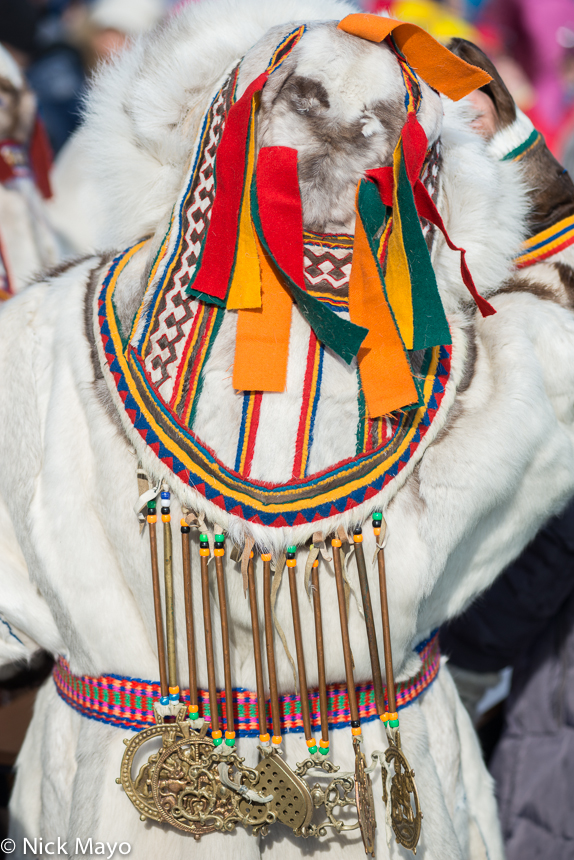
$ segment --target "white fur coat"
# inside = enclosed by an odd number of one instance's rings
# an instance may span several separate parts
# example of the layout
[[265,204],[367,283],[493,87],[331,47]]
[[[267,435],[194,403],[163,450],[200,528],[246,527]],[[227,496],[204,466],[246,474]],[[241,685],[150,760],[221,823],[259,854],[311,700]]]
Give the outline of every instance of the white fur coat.
[[[113,407],[104,378],[96,380],[90,340],[91,294],[112,254],[145,235],[154,236],[135,258],[124,278],[125,292],[137,291],[183,181],[195,131],[209,91],[225,69],[255,44],[269,28],[287,21],[342,18],[352,8],[330,0],[286,0],[280,4],[215,0],[194,6],[137,45],[102,75],[92,94],[84,139],[106,206],[102,244],[110,253],[86,258],[30,287],[0,312],[0,658],[6,663],[27,657],[37,646],[67,657],[75,673],[157,677],[147,536],[141,536],[133,511],[138,458]],[[501,292],[525,230],[526,191],[519,167],[498,161],[468,126],[474,115],[469,105],[442,104],[428,96],[427,132],[442,133],[443,161],[438,205],[454,243],[464,246],[478,288],[495,306],[498,314],[483,320],[470,304],[460,278],[459,259],[437,239],[432,257],[453,337],[453,372],[445,398],[442,428],[414,470],[384,499],[389,532],[386,555],[393,650],[397,679],[413,676],[421,662],[413,647],[485,588],[574,490],[574,316],[568,306],[523,292]],[[19,845],[23,836],[131,843],[133,857],[260,857],[262,853],[294,858],[313,849],[278,826],[262,841],[241,830],[233,835],[210,834],[198,844],[174,831],[143,823],[116,783],[126,731],[83,718],[60,700],[50,680],[38,696],[34,718],[20,756],[12,807],[12,832]],[[503,857],[492,787],[466,714],[445,665],[425,695],[401,712],[402,745],[415,770],[424,818],[419,855],[426,860]],[[239,571],[227,560],[227,580],[232,629],[233,685],[255,689],[249,614]],[[344,678],[334,586],[329,576],[321,595],[330,646],[326,655],[328,681]],[[191,504],[228,530],[238,542],[248,526],[223,514],[169,476],[176,522],[181,504]],[[357,682],[371,677],[364,623],[352,598],[349,622]],[[374,780],[378,858],[406,856],[394,843],[386,846],[380,776]],[[253,531],[255,538],[275,548],[306,540],[308,528]],[[363,857],[364,849],[357,836],[328,838],[329,857]],[[351,740],[345,730],[332,732],[333,759],[347,770],[352,764]],[[176,622],[180,672],[186,672],[182,588],[177,581]],[[325,533],[365,518],[382,500],[376,499],[367,507],[321,524]],[[278,595],[277,614],[293,652],[289,598],[284,584]],[[364,726],[366,752],[384,746],[382,728],[375,721]],[[280,689],[293,689],[291,668],[280,646],[277,650]],[[287,761],[301,760],[305,751],[301,735],[286,738]],[[300,586],[302,626],[312,630],[312,610]],[[142,459],[151,476],[166,476],[151,452]],[[197,636],[199,683],[206,686],[202,637]],[[240,741],[240,753],[255,763],[255,741]],[[309,685],[317,684],[312,654],[308,658]],[[365,554],[371,560],[374,546],[366,528]],[[313,59],[318,69],[331,58],[318,51]],[[349,577],[357,590],[357,571],[351,562]],[[217,674],[222,679],[222,654],[217,649]],[[174,570],[182,570],[177,541]]]

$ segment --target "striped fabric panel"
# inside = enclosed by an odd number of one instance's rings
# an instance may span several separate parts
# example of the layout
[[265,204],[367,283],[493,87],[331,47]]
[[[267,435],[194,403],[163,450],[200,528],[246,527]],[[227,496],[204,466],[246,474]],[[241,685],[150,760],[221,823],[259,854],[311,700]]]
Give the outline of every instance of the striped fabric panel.
[[246,392],[244,396],[240,429],[234,470],[244,477],[250,477],[253,457],[259,424],[262,396],[262,392]]
[[[54,667],[53,677],[58,693],[67,704],[86,717],[134,731],[138,731],[154,724],[153,701],[160,698],[160,684],[156,682],[111,675],[97,677],[79,676],[72,673],[65,659],[60,658]],[[397,706],[399,710],[414,702],[435,679],[440,667],[440,651],[437,633],[416,649],[420,654],[422,665],[416,676],[397,685]],[[257,718],[257,697],[255,692],[235,688],[234,695],[235,730],[239,737],[256,737],[259,733]],[[331,729],[350,727],[350,713],[346,684],[328,684],[328,721]],[[289,694],[280,697],[281,724],[283,733],[303,733],[300,695]],[[378,718],[374,700],[374,692],[372,682],[356,686],[361,720],[367,722]],[[319,690],[310,690],[309,702],[313,728],[320,728]],[[207,690],[198,690],[199,714],[210,723],[209,696]],[[221,719],[226,720],[225,693],[218,690],[218,710]],[[182,701],[189,702],[189,690],[182,690]],[[271,724],[270,704],[267,700],[267,717]]]
[[320,397],[323,365],[324,347],[318,340],[315,334],[311,329],[310,334],[306,370],[303,389],[302,406],[300,414],[299,427],[297,435],[293,468],[293,478],[298,479],[306,476],[313,439],[315,418]]
[[546,230],[525,241],[522,247],[522,253],[515,258],[515,265],[519,269],[532,265],[558,253],[574,243],[574,216],[569,216]]

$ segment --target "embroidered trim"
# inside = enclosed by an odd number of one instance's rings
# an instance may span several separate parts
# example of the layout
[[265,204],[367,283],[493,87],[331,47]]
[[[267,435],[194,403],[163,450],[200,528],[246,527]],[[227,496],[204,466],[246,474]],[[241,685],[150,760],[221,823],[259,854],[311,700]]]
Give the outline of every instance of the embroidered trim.
[[[74,675],[63,657],[54,666],[53,677],[59,695],[67,704],[86,717],[134,731],[138,731],[154,724],[153,701],[160,698],[160,683],[114,675],[95,677]],[[422,662],[421,669],[414,677],[396,685],[397,705],[399,711],[412,703],[427,689],[437,676],[440,666],[440,651],[438,633],[417,647]],[[240,737],[257,737],[259,733],[257,718],[257,697],[255,692],[234,688],[235,732]],[[329,724],[330,729],[350,726],[350,715],[346,684],[328,684]],[[282,733],[303,733],[300,697],[296,693],[280,696],[280,705]],[[374,694],[372,682],[356,686],[361,721],[366,722],[378,719],[374,701]],[[314,728],[320,727],[319,692],[312,689],[309,693],[311,721]],[[209,722],[209,698],[207,690],[198,690],[199,713]],[[219,713],[222,720],[226,719],[224,692],[218,691]],[[184,702],[189,700],[189,690],[183,690],[182,695]],[[268,719],[271,723],[270,704],[267,700]]]
[[515,259],[515,265],[519,269],[532,265],[558,253],[574,243],[574,215],[568,217],[524,242],[522,248],[522,252]]
[[[318,474],[277,485],[247,479],[219,461],[216,456],[192,431],[193,414],[184,413],[181,417],[169,408],[147,376],[142,360],[131,344],[126,347],[122,339],[113,301],[114,287],[121,272],[143,242],[116,257],[104,280],[98,300],[98,311],[101,341],[108,368],[127,416],[136,431],[155,454],[177,477],[223,509],[247,520],[277,527],[311,522],[341,513],[373,497],[405,467],[424,438],[440,407],[450,373],[451,346],[439,346],[425,351],[423,365],[420,369],[421,401],[419,407],[408,411],[398,411],[388,416],[392,424],[392,433],[382,446],[331,466]],[[203,367],[225,311],[209,307],[213,319],[209,337],[201,354],[201,366],[193,376],[201,387]],[[198,403],[199,389],[186,401]]]

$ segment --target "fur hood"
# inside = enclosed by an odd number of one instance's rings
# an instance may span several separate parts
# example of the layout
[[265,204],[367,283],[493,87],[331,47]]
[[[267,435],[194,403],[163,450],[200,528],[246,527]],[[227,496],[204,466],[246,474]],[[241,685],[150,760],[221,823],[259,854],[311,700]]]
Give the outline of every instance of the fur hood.
[[168,217],[184,179],[197,130],[210,93],[226,69],[236,62],[272,28],[290,22],[341,19],[358,9],[343,0],[287,0],[262,4],[259,0],[246,0],[240,4],[227,0],[213,0],[208,3],[191,4],[102,68],[87,100],[85,125],[80,134],[82,148],[92,173],[90,178],[98,190],[97,215],[105,226],[99,240],[101,246],[121,247],[155,231]]

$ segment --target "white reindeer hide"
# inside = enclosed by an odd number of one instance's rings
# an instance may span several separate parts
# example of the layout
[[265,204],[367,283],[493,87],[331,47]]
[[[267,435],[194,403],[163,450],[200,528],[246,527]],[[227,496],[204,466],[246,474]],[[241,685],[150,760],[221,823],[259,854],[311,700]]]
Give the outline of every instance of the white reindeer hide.
[[[113,255],[143,236],[152,236],[121,275],[119,295],[126,308],[141,303],[147,272],[182,184],[198,123],[212,90],[226,69],[263,37],[245,61],[245,82],[255,76],[290,21],[340,19],[353,8],[325,0],[273,3],[210,1],[191,6],[104,70],[90,98],[87,123],[82,133],[101,192],[104,254],[87,258],[41,281],[10,302],[0,311],[0,469],[3,506],[0,518],[0,657],[6,664],[40,646],[67,658],[75,673],[156,679],[157,665],[147,534],[141,535],[134,513],[138,457],[100,364],[94,337],[94,296]],[[435,238],[432,258],[453,338],[453,367],[438,427],[418,464],[380,496],[340,517],[290,530],[256,526],[227,515],[178,481],[150,451],[139,454],[151,477],[168,480],[175,523],[183,503],[203,513],[241,545],[246,533],[276,552],[292,542],[301,545],[313,531],[350,527],[383,505],[388,526],[386,557],[393,652],[397,679],[408,679],[421,665],[414,646],[482,591],[574,490],[574,315],[563,301],[542,299],[523,289],[502,290],[512,271],[512,258],[526,232],[527,186],[519,165],[500,162],[469,127],[475,116],[469,104],[454,105],[425,90],[425,126],[430,136],[441,134],[443,157],[438,205],[454,243],[465,247],[477,287],[496,306],[496,316],[480,318],[460,281],[459,258]],[[133,857],[280,857],[284,860],[314,850],[278,826],[261,841],[244,832],[207,835],[199,844],[175,831],[144,824],[116,783],[126,731],[83,718],[60,700],[50,679],[38,697],[34,718],[20,757],[11,811],[13,836],[131,842]],[[426,860],[501,859],[503,852],[491,782],[445,664],[433,686],[400,714],[403,747],[415,771],[424,818],[418,855]],[[349,122],[365,76],[365,93],[378,89],[372,74],[388,61],[385,47],[358,42],[362,59],[343,81],[340,70],[349,59],[341,33],[320,25],[302,39],[299,58],[307,76],[324,75],[324,86],[343,95],[335,108],[343,130]],[[227,585],[232,634],[233,686],[255,689],[250,616],[238,568],[227,558]],[[388,161],[402,124],[400,81],[389,66],[389,78],[379,80],[390,106],[377,125],[366,115],[375,167]],[[322,561],[327,680],[344,679],[335,589],[330,566]],[[351,597],[349,619],[357,682],[371,678],[364,620]],[[387,848],[380,776],[374,781],[378,858],[407,856],[393,843]],[[357,835],[328,837],[329,857],[363,858],[364,848]],[[176,575],[176,632],[180,674],[186,673],[182,580]],[[345,770],[353,766],[349,730],[332,732],[333,759]],[[270,105],[266,133],[283,143],[301,118],[284,121]],[[289,597],[284,583],[277,597],[277,618],[294,653]],[[278,643],[277,656],[280,691],[293,690],[292,668]],[[379,722],[364,725],[365,750],[385,747]],[[286,735],[286,759],[292,763],[305,757],[302,735]],[[304,631],[313,630],[313,613],[300,582],[300,609]],[[196,639],[200,686],[207,686],[203,636]],[[194,595],[199,595],[197,535],[192,541]],[[256,741],[239,741],[248,764],[257,761]],[[313,649],[308,650],[309,686],[318,683]],[[373,559],[374,542],[370,528],[364,529],[366,561]],[[345,420],[334,397],[332,421],[345,433]],[[216,673],[223,679],[221,647],[216,636]],[[222,433],[235,420],[228,409],[220,415]],[[181,572],[181,550],[174,541],[174,571]],[[349,582],[358,591],[356,566],[350,559]],[[200,600],[195,599],[196,629],[201,630]],[[305,148],[305,130],[290,144]],[[300,548],[297,567],[302,572],[307,553]],[[348,155],[350,174],[356,167],[352,150]],[[380,631],[380,611],[375,600],[375,623]],[[214,600],[214,628],[220,622]]]

